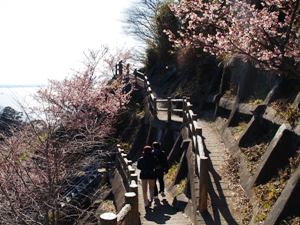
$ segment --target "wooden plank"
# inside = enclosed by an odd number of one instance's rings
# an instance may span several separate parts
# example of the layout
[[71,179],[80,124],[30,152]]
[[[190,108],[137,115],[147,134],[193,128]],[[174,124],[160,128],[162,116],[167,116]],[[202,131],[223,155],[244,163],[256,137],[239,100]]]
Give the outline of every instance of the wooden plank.
[[125,201],[124,194],[125,196],[126,191],[125,187],[122,182],[123,180],[117,169],[116,168],[114,175],[110,181],[112,188],[112,193],[113,193],[116,206],[116,207],[118,211],[121,210],[122,207]]
[[181,109],[172,109],[173,112],[183,112],[183,110]]
[[173,99],[170,101],[175,102],[183,102],[185,100],[183,99]]
[[169,101],[166,99],[157,99],[157,102],[160,103],[165,103]]

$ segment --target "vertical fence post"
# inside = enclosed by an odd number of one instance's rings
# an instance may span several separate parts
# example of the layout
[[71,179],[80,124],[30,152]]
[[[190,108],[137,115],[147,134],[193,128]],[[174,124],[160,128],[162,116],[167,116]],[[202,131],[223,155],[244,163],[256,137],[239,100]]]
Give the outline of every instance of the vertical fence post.
[[116,64],[115,67],[115,77],[117,77],[118,73],[118,64]]
[[132,183],[131,181],[130,187],[130,191],[133,192],[138,196],[138,186],[135,182],[134,179]]
[[143,79],[144,79],[144,88],[147,93],[147,83],[148,79],[146,75],[145,75]]
[[186,115],[187,111],[187,103],[186,96],[184,96],[183,99],[183,116],[182,114],[183,118],[183,123],[185,124],[187,121]]
[[100,215],[100,225],[117,225],[117,218],[116,214],[112,213],[108,212],[110,213],[104,213]]
[[130,65],[131,64],[127,63],[126,68],[126,75],[128,76],[130,72]]
[[202,134],[202,129],[199,127],[195,127],[195,134],[193,134],[196,138],[195,137],[196,141],[196,150],[197,154],[201,155],[201,153],[199,151],[199,145],[202,145],[202,143],[198,143],[198,137],[197,139],[198,134],[200,137]]
[[[137,197],[138,195],[138,187],[137,178],[137,174],[131,174],[130,177],[131,182],[129,188],[130,188],[130,192],[134,192],[136,195]],[[137,205],[139,204],[138,201],[138,197],[137,200]]]
[[135,170],[132,166],[128,166],[129,175],[134,174],[135,174]]
[[131,174],[130,175],[131,180],[134,180],[136,183],[137,185],[138,179],[138,175],[135,173]]
[[196,121],[197,121],[198,114],[197,116],[197,114],[193,114],[192,117],[193,120]]
[[153,99],[154,115],[157,115],[157,99],[155,96]]
[[200,178],[199,186],[200,184],[199,191],[199,211],[202,212],[206,211],[207,209],[207,205],[208,187],[208,158],[203,156],[200,156],[200,173],[199,180]]
[[137,85],[137,69],[135,69],[133,73],[134,75],[135,82]]
[[121,153],[121,155],[125,160],[127,158],[127,154],[125,153]]
[[133,192],[129,192],[125,193],[125,203],[131,205],[131,210],[126,218],[125,223],[127,225],[138,225],[139,223],[139,219],[138,204],[138,200],[137,202],[138,196]]
[[171,121],[172,109],[171,97],[168,97],[168,109],[167,113],[168,117],[168,122],[170,122]]
[[118,72],[120,76],[123,75],[123,61],[121,60],[118,64]]

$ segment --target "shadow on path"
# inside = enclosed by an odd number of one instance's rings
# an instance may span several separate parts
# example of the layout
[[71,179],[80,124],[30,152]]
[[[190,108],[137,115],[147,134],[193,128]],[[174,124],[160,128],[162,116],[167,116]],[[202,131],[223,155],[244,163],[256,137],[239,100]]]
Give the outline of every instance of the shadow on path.
[[160,202],[159,200],[155,200],[154,205],[152,208],[147,208],[146,210],[145,219],[149,220],[147,221],[152,221],[158,224],[166,224],[166,223],[171,217],[177,213],[177,210],[170,205],[165,198]]
[[[212,175],[209,177],[208,188],[210,197],[212,205],[212,212],[207,211],[201,214],[201,215],[204,220],[206,224],[213,225],[218,225],[223,224],[222,221],[221,214],[227,224],[234,225],[238,225],[237,221],[234,218],[231,213],[223,191],[220,182],[222,178],[221,177],[218,173],[213,167],[211,160],[209,160],[209,166],[208,164],[209,173]],[[213,183],[215,183],[215,188],[213,187]]]

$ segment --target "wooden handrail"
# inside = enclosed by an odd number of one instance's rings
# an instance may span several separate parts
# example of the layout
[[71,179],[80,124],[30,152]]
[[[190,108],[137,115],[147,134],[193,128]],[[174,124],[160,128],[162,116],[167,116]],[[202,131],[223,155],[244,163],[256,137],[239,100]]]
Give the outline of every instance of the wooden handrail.
[[[205,154],[201,128],[197,124],[197,116],[192,109],[192,105],[187,97],[180,99],[169,98],[167,99],[158,99],[154,94],[147,76],[140,71],[134,70],[133,75],[129,74],[129,77],[134,78],[136,85],[143,87],[146,93],[146,99],[147,99],[151,114],[155,117],[157,117],[159,111],[166,111],[168,116],[168,122],[171,122],[173,113],[182,113],[184,123],[188,130],[190,139],[192,143],[193,149],[195,156],[195,172],[199,179],[199,197],[198,208],[201,212],[207,210],[208,176],[208,159]],[[122,149],[118,146],[118,156],[121,169],[125,174],[125,178],[128,182],[127,191],[132,191],[137,194],[137,176],[129,161],[127,160],[127,156]],[[133,205],[138,204],[137,197],[136,198],[135,203],[131,204],[131,209],[125,205],[120,212],[126,212],[124,217],[126,222],[126,218],[133,218],[130,222],[130,224],[135,225],[136,220],[138,218],[138,207],[134,208]],[[175,108],[172,103],[182,103],[182,108]],[[117,214],[115,217],[116,223],[111,223],[114,225],[119,224]],[[166,104],[166,107],[159,107],[158,103]],[[101,225],[106,225],[109,223],[101,223]],[[136,213],[135,217],[129,216]],[[120,214],[118,218],[121,218]]]
[[[147,76],[139,71],[135,70],[134,74],[135,80],[138,77],[143,80],[145,91],[146,89],[146,94],[152,115],[156,117],[159,111],[163,111],[167,112],[168,123],[172,118],[172,114],[175,112],[179,112],[183,114],[183,122],[188,129],[190,138],[191,139],[195,155],[195,162],[196,174],[198,175],[200,184],[199,191],[199,199],[198,208],[201,212],[207,210],[207,199],[208,177],[208,158],[205,153],[204,148],[201,128],[197,124],[197,116],[192,110],[192,105],[189,100],[189,98],[185,97],[182,99],[174,99],[169,97],[168,99],[157,99],[154,95],[149,81]],[[173,108],[172,103],[179,103],[182,102],[182,108]],[[158,107],[157,103],[163,103],[168,104],[166,108],[162,107]]]
[[124,173],[125,179],[127,183],[126,188],[126,192],[124,197],[125,199],[125,204],[117,215],[113,213],[105,213],[101,214],[100,219],[100,225],[119,225],[125,223],[125,225],[138,225],[140,224],[138,208],[138,196],[137,175],[135,170],[132,166],[132,161],[127,159],[127,154],[125,154],[123,149],[117,144],[117,149],[116,160],[120,167],[120,172]]

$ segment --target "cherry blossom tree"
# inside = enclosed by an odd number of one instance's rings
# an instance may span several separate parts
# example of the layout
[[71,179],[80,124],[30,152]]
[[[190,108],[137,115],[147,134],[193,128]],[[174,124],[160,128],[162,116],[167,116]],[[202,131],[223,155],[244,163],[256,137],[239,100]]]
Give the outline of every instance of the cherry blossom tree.
[[[68,130],[74,130],[82,128],[97,127],[100,136],[106,136],[112,129],[111,125],[120,109],[127,104],[130,98],[130,93],[124,93],[123,89],[127,84],[123,82],[122,77],[118,77],[118,78],[109,82],[106,80],[100,80],[95,74],[98,62],[100,57],[106,61],[108,59],[101,55],[97,55],[92,56],[90,61],[87,65],[85,71],[76,73],[72,78],[59,81],[50,80],[48,87],[39,91],[37,98],[42,104],[45,107],[42,109],[51,120],[55,121],[59,120],[63,127]],[[111,65],[112,59],[109,63],[109,67]],[[129,52],[125,52],[126,57]]]
[[201,49],[222,59],[229,55],[239,54],[243,56],[245,60],[251,60],[257,67],[275,72],[280,74],[299,79],[300,45],[300,36],[299,29],[300,25],[299,0],[292,0],[288,1],[282,0],[264,0],[252,5],[250,1],[234,0],[210,1],[196,0],[183,0],[178,4],[174,4],[171,8],[182,23],[177,35],[169,31],[165,31],[176,47],[193,47]]
[[53,221],[49,216],[51,212],[59,213],[58,203],[61,179],[67,174],[63,162],[63,151],[55,146],[55,141],[51,139],[51,133],[53,133],[53,129],[46,129],[45,126],[38,126],[24,125],[21,130],[16,131],[12,136],[4,138],[4,142],[0,146],[0,198],[1,202],[0,207],[0,224],[57,224],[57,215]]
[[[37,120],[24,123],[17,129],[12,128],[12,135],[8,136],[2,135],[0,147],[0,224],[33,224],[56,225],[80,215],[82,212],[79,206],[64,198],[64,189],[75,174],[83,170],[84,165],[89,165],[95,161],[99,162],[104,155],[110,151],[106,140],[114,131],[113,125],[119,113],[130,100],[131,91],[128,87],[128,80],[121,76],[116,77],[110,80],[105,80],[97,75],[103,73],[98,71],[98,66],[105,67],[104,71],[110,70],[110,64],[106,62],[110,56],[106,48],[99,51],[91,51],[86,55],[88,60],[83,71],[76,72],[72,77],[59,81],[51,80],[48,86],[38,92],[37,99],[41,104],[38,113],[42,115],[43,120]],[[124,55],[128,58],[128,51]],[[121,52],[118,57],[122,56]]]

